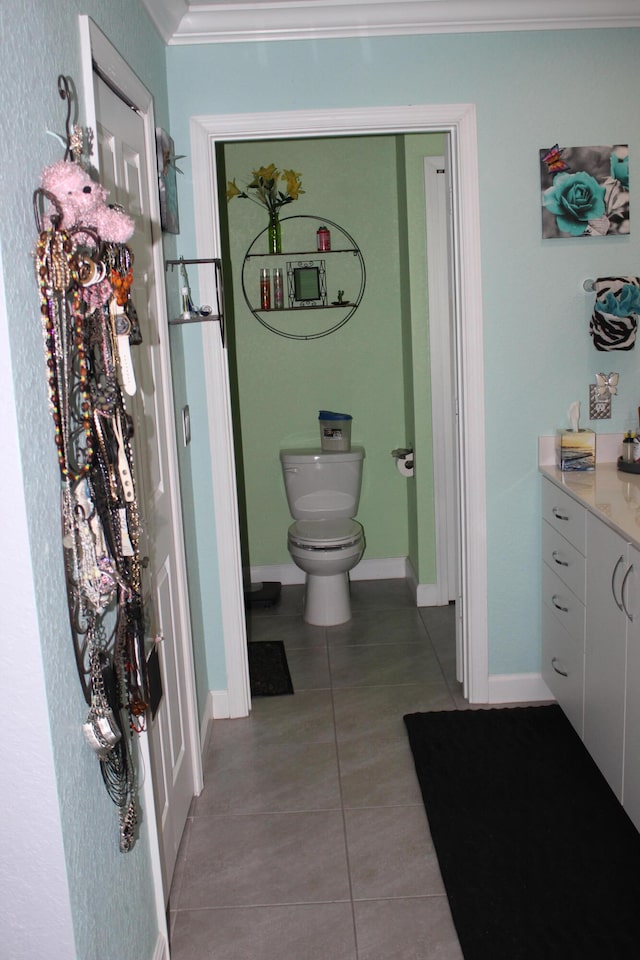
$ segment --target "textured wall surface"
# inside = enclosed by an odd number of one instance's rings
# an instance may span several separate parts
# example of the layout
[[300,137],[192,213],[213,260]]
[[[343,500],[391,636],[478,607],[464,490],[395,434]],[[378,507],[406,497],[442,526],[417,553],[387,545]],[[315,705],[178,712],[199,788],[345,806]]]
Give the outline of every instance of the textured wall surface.
[[[3,889],[2,947],[13,958],[52,955],[80,960],[137,960],[151,956],[158,936],[152,893],[148,847],[143,838],[131,855],[119,854],[116,810],[105,793],[97,762],[83,742],[81,727],[87,711],[77,678],[69,631],[60,547],[59,482],[52,427],[47,404],[38,297],[32,258],[35,236],[31,199],[43,166],[61,158],[64,150],[46,131],[64,132],[66,107],[56,91],[59,73],[74,79],[82,111],[78,13],[90,13],[157,97],[158,122],[167,122],[164,47],[136,0],[116,0],[108,5],[74,0],[24,1],[0,6],[0,33],[3,45],[0,82],[5,94],[0,103],[0,229],[6,308],[2,315],[3,353],[3,392],[14,427],[10,460],[2,464],[17,492],[23,480],[22,500],[3,496],[3,607],[11,619],[3,636],[4,678],[16,695],[1,707],[10,710],[15,787],[6,777],[2,788],[12,792],[13,816],[20,818],[19,798],[23,796],[21,830],[15,831],[8,848],[9,881]],[[37,842],[46,830],[48,842]],[[22,767],[18,754],[29,758]]]
[[[587,331],[593,302],[581,288],[585,277],[637,274],[640,257],[640,233],[632,213],[632,234],[622,238],[541,240],[539,149],[553,145],[630,144],[631,170],[640,147],[640,115],[636,107],[638,29],[369,38],[168,48],[172,135],[188,150],[188,116],[286,110],[372,107],[377,105],[474,103],[477,107],[484,332],[487,488],[488,585],[490,673],[505,674],[538,671],[540,658],[539,565],[539,478],[537,468],[537,438],[565,424],[568,404],[578,398],[588,410],[588,386],[601,369],[620,371],[622,388],[613,403],[614,419],[595,425],[598,431],[618,431],[637,418],[638,348],[628,354],[596,354]],[[189,227],[194,201],[187,160],[180,185],[185,251],[193,240]],[[631,202],[633,211],[639,187],[632,171]]]

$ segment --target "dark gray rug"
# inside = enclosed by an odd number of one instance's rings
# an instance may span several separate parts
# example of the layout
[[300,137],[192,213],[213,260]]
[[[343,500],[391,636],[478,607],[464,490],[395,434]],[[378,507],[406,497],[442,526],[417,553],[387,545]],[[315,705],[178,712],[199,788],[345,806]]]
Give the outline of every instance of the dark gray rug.
[[436,851],[465,960],[637,960],[640,956],[640,836],[558,705],[520,708],[434,712],[408,715],[404,718]]
[[253,697],[289,695],[294,693],[283,641],[248,641],[248,657],[251,693]]

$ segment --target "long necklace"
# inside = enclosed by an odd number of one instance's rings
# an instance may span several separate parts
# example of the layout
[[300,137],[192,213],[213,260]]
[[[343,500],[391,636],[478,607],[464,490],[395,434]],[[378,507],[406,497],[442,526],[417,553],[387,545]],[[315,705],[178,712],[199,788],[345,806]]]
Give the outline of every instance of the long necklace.
[[88,379],[88,369],[84,338],[84,313],[80,294],[72,241],[65,232],[52,229],[40,233],[36,251],[45,357],[48,372],[49,404],[55,427],[55,439],[60,470],[63,478],[78,480],[89,471],[94,450]]
[[[69,609],[77,666],[90,711],[83,726],[84,737],[98,756],[106,789],[119,811],[120,850],[129,851],[134,845],[138,817],[136,776],[130,741],[131,734],[144,729],[148,700],[139,550],[140,525],[135,491],[134,466],[128,418],[121,386],[117,378],[119,361],[114,329],[107,295],[87,296],[87,255],[78,238],[53,226],[40,232],[35,253],[50,410],[54,424],[57,455],[62,482],[61,495],[62,534]],[[108,277],[121,309],[126,308],[132,279],[132,255],[126,246],[110,244],[103,248],[97,237],[90,259],[100,277]],[[115,611],[115,624],[109,636],[104,626]],[[136,315],[129,300],[130,315]]]

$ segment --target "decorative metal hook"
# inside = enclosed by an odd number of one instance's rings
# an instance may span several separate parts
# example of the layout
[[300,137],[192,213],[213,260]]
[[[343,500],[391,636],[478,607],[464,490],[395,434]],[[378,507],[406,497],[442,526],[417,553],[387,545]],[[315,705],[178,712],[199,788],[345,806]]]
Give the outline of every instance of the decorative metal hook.
[[48,200],[55,208],[55,214],[49,214],[49,219],[55,230],[61,227],[63,219],[63,214],[61,206],[55,196],[42,188],[39,188],[34,191],[33,198],[33,207],[36,226],[39,234],[44,230],[44,199]]
[[63,75],[59,75],[58,80],[58,91],[61,98],[67,101],[67,114],[65,123],[66,141],[66,148],[64,158],[65,161],[69,160],[71,152],[71,144],[72,132],[71,125],[72,103],[73,97],[69,79]]

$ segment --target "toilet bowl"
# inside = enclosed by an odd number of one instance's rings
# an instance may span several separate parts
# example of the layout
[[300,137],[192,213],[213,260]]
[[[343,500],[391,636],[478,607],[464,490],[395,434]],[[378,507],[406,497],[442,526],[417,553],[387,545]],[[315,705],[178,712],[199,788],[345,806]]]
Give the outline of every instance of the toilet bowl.
[[332,626],[346,622],[351,618],[349,580],[349,572],[360,560],[366,547],[363,526],[353,519],[358,507],[361,483],[364,450],[359,447],[346,452],[327,452],[315,449],[282,450],[280,456],[290,512],[295,521],[288,529],[288,549],[294,563],[305,572],[304,620],[313,625]]
[[323,626],[339,625],[351,619],[349,579],[348,574],[361,559],[365,548],[364,530],[358,522],[353,520],[341,521],[328,520],[324,521],[297,521],[290,526],[288,532],[288,550],[295,564],[306,573],[304,620],[311,624]]

